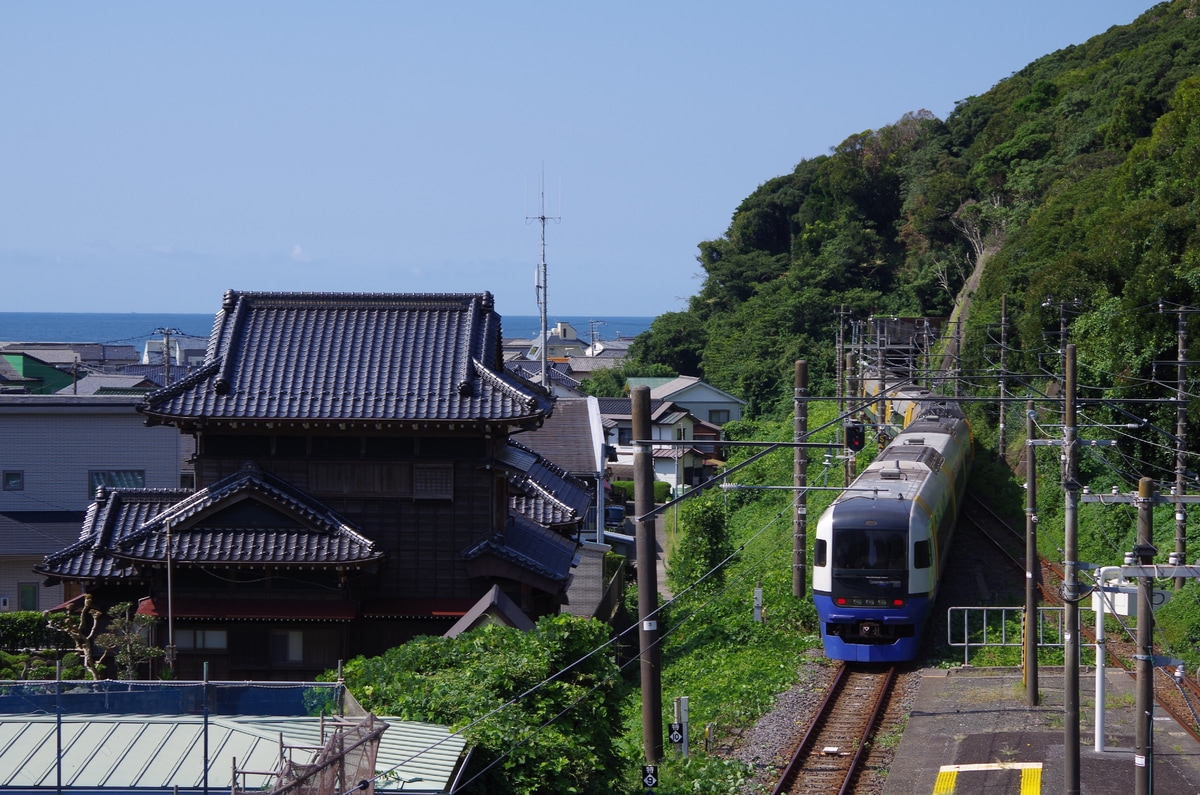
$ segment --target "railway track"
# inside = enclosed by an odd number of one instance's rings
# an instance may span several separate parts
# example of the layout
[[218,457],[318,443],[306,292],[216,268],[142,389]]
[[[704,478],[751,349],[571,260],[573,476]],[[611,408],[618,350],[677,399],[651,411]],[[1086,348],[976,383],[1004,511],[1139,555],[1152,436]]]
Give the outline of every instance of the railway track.
[[843,664],[816,715],[784,768],[772,795],[839,795],[852,792],[855,780],[864,762],[871,740],[883,714],[896,677],[896,668],[859,668]]

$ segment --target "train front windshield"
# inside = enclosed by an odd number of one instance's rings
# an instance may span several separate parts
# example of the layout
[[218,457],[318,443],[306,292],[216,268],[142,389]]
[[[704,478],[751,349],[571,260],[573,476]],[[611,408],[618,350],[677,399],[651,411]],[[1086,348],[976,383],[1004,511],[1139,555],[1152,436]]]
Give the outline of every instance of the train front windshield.
[[863,572],[889,572],[907,569],[907,555],[906,534],[903,530],[879,528],[844,528],[835,530],[833,540],[833,565],[835,570],[853,570]]

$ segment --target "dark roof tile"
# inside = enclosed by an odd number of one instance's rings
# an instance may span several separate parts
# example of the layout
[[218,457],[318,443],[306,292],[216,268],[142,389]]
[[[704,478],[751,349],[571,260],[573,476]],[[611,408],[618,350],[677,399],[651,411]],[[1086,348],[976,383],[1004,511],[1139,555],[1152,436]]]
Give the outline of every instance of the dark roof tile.
[[271,293],[229,291],[215,320],[203,365],[186,379],[149,394],[140,410],[165,422],[192,420],[300,421],[313,420],[370,421],[459,421],[511,423],[539,422],[554,404],[550,395],[504,372],[501,353],[501,321],[490,294],[441,294]]
[[[99,491],[86,516],[79,541],[47,557],[35,570],[48,576],[63,579],[105,579],[129,576],[140,563],[166,563],[169,545],[172,560],[180,564],[256,564],[337,566],[364,566],[384,556],[372,543],[331,509],[279,479],[254,467],[248,467],[197,492],[172,489],[116,489]],[[222,512],[229,505],[239,506],[238,513]],[[245,513],[249,505],[254,512],[251,518]],[[168,546],[168,525],[171,529],[171,541]]]

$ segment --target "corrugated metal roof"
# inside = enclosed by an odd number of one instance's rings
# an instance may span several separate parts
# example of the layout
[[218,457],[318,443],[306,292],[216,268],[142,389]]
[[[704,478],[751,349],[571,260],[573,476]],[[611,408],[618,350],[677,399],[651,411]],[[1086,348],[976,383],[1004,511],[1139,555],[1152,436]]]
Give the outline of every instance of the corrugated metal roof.
[[552,407],[552,397],[503,372],[500,323],[491,294],[414,294],[270,293],[228,291],[215,321],[202,368],[181,382],[149,394],[141,410],[166,422],[191,420],[304,421],[443,421],[538,422]]
[[[62,784],[63,788],[146,789],[194,789],[204,786],[204,719],[198,715],[70,715],[62,716]],[[307,717],[263,717],[211,716],[207,725],[209,790],[230,790],[234,759],[239,770],[274,771],[280,759],[280,744],[311,747],[320,745],[320,719]],[[465,748],[465,740],[444,727],[424,723],[384,720],[389,724],[381,739],[376,771],[390,773],[375,784],[378,790],[401,789],[405,792],[448,792]],[[39,787],[54,790],[58,780],[56,715],[0,715],[0,788]],[[250,789],[269,783],[266,775],[246,775],[245,784]],[[294,759],[307,761],[309,755],[296,751]]]

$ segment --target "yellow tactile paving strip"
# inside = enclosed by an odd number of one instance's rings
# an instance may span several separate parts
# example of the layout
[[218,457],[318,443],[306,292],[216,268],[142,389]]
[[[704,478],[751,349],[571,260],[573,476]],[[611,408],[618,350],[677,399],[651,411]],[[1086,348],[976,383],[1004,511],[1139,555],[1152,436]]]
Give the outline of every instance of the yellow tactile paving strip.
[[1020,795],[1040,795],[1042,763],[1038,762],[1006,763],[995,763],[970,764],[962,765],[945,765],[940,768],[933,791],[933,795],[953,795],[959,773],[966,772],[1001,770],[1021,770]]

